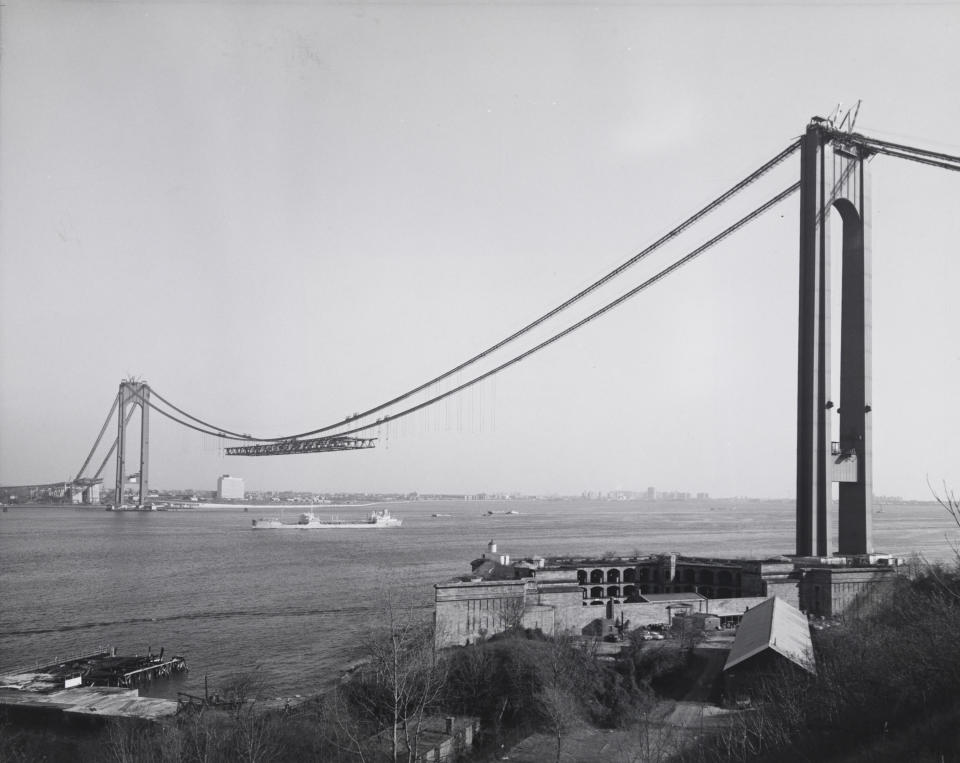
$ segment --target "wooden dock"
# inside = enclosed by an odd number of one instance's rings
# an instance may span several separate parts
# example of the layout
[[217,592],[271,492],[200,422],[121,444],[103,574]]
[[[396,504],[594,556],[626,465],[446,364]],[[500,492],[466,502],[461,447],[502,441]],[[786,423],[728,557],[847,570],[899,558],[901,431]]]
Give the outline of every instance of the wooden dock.
[[89,686],[72,688],[46,693],[0,688],[0,706],[12,715],[27,718],[68,721],[80,718],[94,719],[119,718],[132,718],[155,720],[175,715],[179,704],[171,700],[141,697],[137,689]]
[[137,685],[188,670],[184,658],[178,655],[164,660],[163,653],[117,657],[115,649],[99,649],[88,653],[45,661],[36,661],[34,665],[7,670],[0,677],[0,707],[19,717],[49,721],[62,721],[80,718],[134,718],[154,720],[176,714],[178,707],[177,701],[140,697]]

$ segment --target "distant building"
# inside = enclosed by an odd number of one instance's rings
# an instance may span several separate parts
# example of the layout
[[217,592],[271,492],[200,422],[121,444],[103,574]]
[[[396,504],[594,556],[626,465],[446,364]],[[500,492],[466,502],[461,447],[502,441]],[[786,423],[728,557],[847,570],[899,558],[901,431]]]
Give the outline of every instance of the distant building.
[[233,500],[243,500],[245,496],[244,479],[239,477],[232,477],[229,475],[222,475],[218,480],[217,495],[218,499]]
[[[715,614],[704,612],[692,612],[675,615],[672,622],[673,627],[679,627],[683,632],[702,631],[712,631],[721,629],[721,617]],[[747,617],[745,613],[742,617]]]
[[872,606],[885,595],[901,570],[902,559],[878,554],[861,557],[737,559],[686,557],[674,553],[619,557],[536,557],[512,560],[491,541],[485,554],[471,563],[471,572],[435,586],[436,644],[441,647],[469,643],[515,627],[538,628],[548,634],[571,633],[601,633],[612,628],[617,618],[630,619],[634,628],[655,624],[670,624],[676,615],[716,615],[721,625],[735,625],[746,612],[773,596],[810,615],[831,617],[849,611]]
[[761,603],[768,595],[758,574],[755,579],[744,573],[742,561],[681,558],[677,554],[606,558],[540,557],[512,560],[491,541],[485,554],[471,563],[471,572],[435,586],[436,644],[441,647],[473,642],[516,626],[539,629],[548,634],[570,633],[603,635],[614,627],[616,617],[631,620],[634,628],[652,624],[669,624],[672,613],[707,612],[736,621],[749,607]]

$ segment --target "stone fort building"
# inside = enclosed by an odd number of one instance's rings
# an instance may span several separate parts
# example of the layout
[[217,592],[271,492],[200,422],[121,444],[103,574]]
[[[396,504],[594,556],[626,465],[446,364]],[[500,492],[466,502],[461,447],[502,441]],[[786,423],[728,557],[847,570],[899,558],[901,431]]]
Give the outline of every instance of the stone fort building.
[[471,572],[435,586],[435,614],[437,647],[469,644],[515,626],[537,628],[552,636],[562,633],[603,635],[613,630],[617,623],[628,623],[630,628],[671,624],[673,616],[683,614],[713,614],[723,622],[735,625],[748,609],[775,595],[810,615],[832,617],[879,595],[878,583],[894,579],[902,560],[875,554],[858,557],[777,557],[766,559],[730,559],[685,557],[674,553],[627,557],[535,557],[513,560],[492,541],[483,555],[471,563]]

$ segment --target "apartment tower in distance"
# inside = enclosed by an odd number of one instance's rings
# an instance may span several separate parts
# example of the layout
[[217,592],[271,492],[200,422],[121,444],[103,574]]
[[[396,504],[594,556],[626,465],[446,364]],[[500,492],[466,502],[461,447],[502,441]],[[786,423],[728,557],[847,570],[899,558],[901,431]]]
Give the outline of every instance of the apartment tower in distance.
[[245,496],[244,478],[234,477],[226,474],[218,477],[218,482],[217,495],[218,499],[237,500],[243,500]]

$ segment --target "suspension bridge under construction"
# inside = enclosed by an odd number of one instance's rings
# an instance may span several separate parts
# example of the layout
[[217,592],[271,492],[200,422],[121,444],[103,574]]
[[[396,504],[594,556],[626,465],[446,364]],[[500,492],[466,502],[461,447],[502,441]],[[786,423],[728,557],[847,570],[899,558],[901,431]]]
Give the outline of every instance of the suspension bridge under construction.
[[[526,359],[599,318],[687,264],[799,191],[799,309],[796,451],[796,555],[862,554],[872,552],[872,453],[871,199],[868,160],[880,154],[960,172],[960,157],[869,137],[854,131],[856,110],[841,118],[812,118],[804,134],[733,186],[638,253],[562,303],[500,341],[445,372],[393,398],[348,417],[301,432],[277,436],[259,436],[218,426],[180,408],[141,380],[123,380],[97,437],[75,479],[49,485],[71,494],[79,492],[89,502],[102,483],[107,464],[114,461],[115,501],[123,502],[128,479],[137,482],[136,503],[146,503],[149,489],[150,411],[187,428],[232,444],[224,448],[227,456],[272,456],[370,449],[377,444],[370,431],[446,400]],[[800,179],[666,267],[579,320],[468,380],[454,383],[466,369],[511,344],[621,275],[713,212],[799,151]],[[842,274],[840,309],[840,400],[831,400],[831,287],[830,214],[835,211],[842,221]],[[136,472],[129,475],[127,426],[139,411],[139,458]],[[837,522],[838,548],[831,550],[833,483],[839,483]],[[112,422],[116,433],[97,469],[88,471],[105,442]],[[428,397],[415,403],[411,399],[424,392]],[[452,385],[440,392],[443,381]]]

